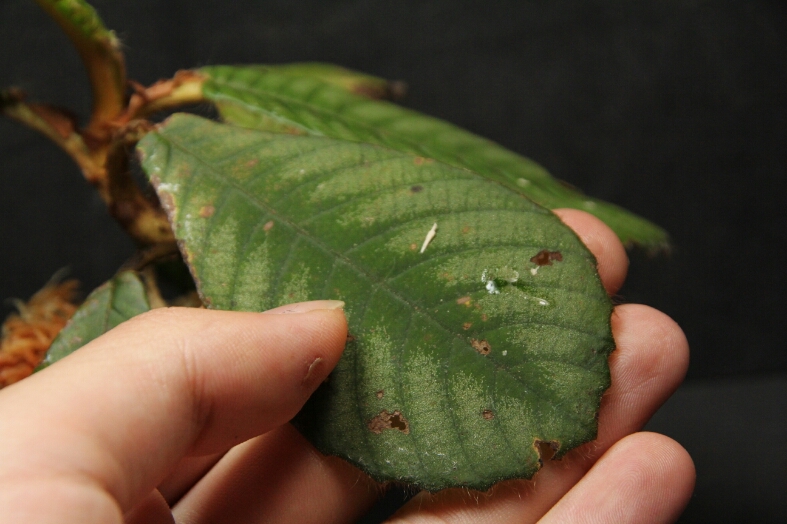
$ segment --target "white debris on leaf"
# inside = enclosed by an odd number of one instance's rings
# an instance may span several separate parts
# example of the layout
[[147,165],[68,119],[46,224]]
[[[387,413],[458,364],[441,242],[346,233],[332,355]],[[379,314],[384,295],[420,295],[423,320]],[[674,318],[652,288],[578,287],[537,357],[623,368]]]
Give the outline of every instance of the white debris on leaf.
[[487,269],[484,269],[481,276],[481,282],[485,284],[485,286],[489,294],[501,294],[497,287],[493,279],[487,276]]
[[424,253],[427,247],[432,240],[436,235],[436,231],[438,226],[435,222],[430,231],[426,235],[425,239],[420,250],[420,253]]
[[176,183],[160,182],[157,187],[158,192],[177,193],[180,188],[180,184]]

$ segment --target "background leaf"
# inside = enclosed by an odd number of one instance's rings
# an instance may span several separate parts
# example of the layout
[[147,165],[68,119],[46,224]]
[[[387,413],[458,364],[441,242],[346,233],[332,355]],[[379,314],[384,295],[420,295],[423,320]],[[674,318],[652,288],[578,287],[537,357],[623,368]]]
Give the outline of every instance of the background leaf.
[[[189,115],[176,115],[139,143],[144,167],[168,213],[205,303],[218,309],[261,310],[287,303],[320,298],[344,299],[351,336],[339,365],[297,418],[296,424],[322,452],[342,456],[381,480],[402,480],[433,490],[455,485],[484,489],[502,478],[529,477],[539,468],[539,452],[555,448],[558,456],[596,436],[596,416],[601,394],[609,385],[607,357],[613,346],[609,323],[611,304],[595,271],[595,260],[578,239],[555,215],[516,193],[471,172],[382,147],[323,138],[280,135],[215,123]],[[424,240],[435,223],[438,233],[421,253]]]
[[639,244],[651,250],[667,248],[669,235],[659,227],[617,206],[586,196],[555,179],[541,166],[492,142],[443,121],[408,110],[387,102],[370,100],[313,76],[288,74],[287,70],[260,66],[239,67],[215,66],[199,70],[208,77],[203,86],[203,96],[215,103],[223,119],[236,125],[270,131],[317,135],[381,145],[468,169],[496,181],[550,209],[566,207],[584,210],[598,217],[610,226],[625,244]]
[[264,71],[273,71],[291,76],[297,76],[314,78],[360,96],[372,99],[394,99],[402,97],[406,89],[406,85],[401,82],[387,80],[332,64],[316,62],[295,63],[258,66]]
[[93,291],[75,313],[69,322],[54,340],[41,367],[45,367],[63,358],[126,320],[151,309],[145,287],[135,271],[123,271]]

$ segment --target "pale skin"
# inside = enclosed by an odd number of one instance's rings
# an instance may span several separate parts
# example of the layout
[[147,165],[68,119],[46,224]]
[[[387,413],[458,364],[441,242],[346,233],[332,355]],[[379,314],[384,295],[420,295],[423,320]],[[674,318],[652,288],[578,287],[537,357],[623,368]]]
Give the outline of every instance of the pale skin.
[[[354,522],[374,501],[383,489],[357,469],[338,459],[322,456],[287,423],[339,360],[346,338],[346,320],[336,302],[318,301],[280,308],[264,314],[174,308],[157,310],[130,320],[49,369],[0,391],[0,523],[29,524],[202,523],[329,523]],[[680,328],[664,314],[643,305],[616,306],[611,322],[617,347],[610,359],[612,386],[601,402],[598,439],[545,466],[531,481],[505,481],[486,494],[457,489],[417,495],[392,518],[392,523],[658,523],[675,521],[688,501],[696,476],[690,456],[678,443],[662,435],[638,431],[679,385],[688,366],[688,345]],[[597,256],[599,273],[608,292],[614,294],[624,281],[629,260],[614,234],[597,219],[580,211],[558,210],[559,215]]]

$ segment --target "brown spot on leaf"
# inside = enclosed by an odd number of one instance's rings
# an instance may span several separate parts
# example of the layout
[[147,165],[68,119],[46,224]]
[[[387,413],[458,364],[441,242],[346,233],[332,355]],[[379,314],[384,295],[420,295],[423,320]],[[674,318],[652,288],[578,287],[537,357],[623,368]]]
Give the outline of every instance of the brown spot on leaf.
[[463,328],[464,330],[468,330],[472,325],[473,324],[469,322],[465,322],[464,324],[463,322]]
[[266,232],[271,230],[274,226],[274,221],[271,220],[264,224],[263,229]]
[[358,84],[351,84],[351,92],[369,99],[382,99],[389,98],[389,95],[387,87],[378,85],[360,83]]
[[554,459],[553,458],[560,448],[560,443],[557,441],[544,441],[536,438],[533,445],[539,456],[539,462],[542,467],[547,461]]
[[257,158],[253,158],[245,163],[245,167],[250,168],[255,166],[259,163],[259,159]]
[[376,398],[379,400],[383,399],[385,392],[384,394],[384,390],[381,389],[376,392]]
[[551,265],[553,261],[561,262],[563,259],[562,254],[558,251],[551,251],[544,249],[530,259],[530,261],[540,266]]
[[423,186],[419,185],[415,185],[411,187],[410,190],[413,193],[418,193],[422,191],[423,191]]
[[471,344],[474,349],[480,354],[485,356],[489,354],[491,350],[491,346],[488,341],[484,340],[471,339]]
[[348,333],[346,338],[346,342],[354,342],[356,339],[352,334]]
[[207,218],[211,217],[214,213],[215,211],[215,207],[211,205],[205,205],[207,206],[202,206],[199,211],[199,216],[202,218]]
[[471,301],[471,297],[469,296],[463,296],[465,297],[461,297],[456,300],[457,305],[469,304]]
[[482,413],[482,417],[486,420],[491,420],[495,417],[493,411],[489,409],[485,409]]
[[417,244],[416,243],[412,243],[410,246],[410,250],[412,251],[416,251],[418,248]]
[[469,226],[464,226],[461,231],[462,234],[466,234],[470,232],[471,231],[471,227]]
[[380,434],[385,430],[391,429],[400,431],[405,434],[409,434],[409,423],[399,410],[389,413],[386,409],[379,413],[379,414],[369,421],[367,425],[370,431],[376,434]]
[[425,162],[425,158],[419,156],[414,158],[413,163],[416,165],[421,165]]
[[482,314],[481,316],[481,320],[485,322],[488,320],[488,316],[486,314]]

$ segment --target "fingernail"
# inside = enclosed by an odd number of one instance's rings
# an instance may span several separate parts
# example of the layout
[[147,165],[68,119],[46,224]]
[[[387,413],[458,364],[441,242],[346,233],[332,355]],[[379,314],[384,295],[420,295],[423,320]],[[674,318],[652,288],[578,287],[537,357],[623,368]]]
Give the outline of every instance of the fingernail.
[[343,309],[345,305],[344,301],[334,300],[314,300],[316,301],[311,301],[292,304],[282,306],[263,312],[265,314],[282,314],[303,313],[316,310],[330,310]]

